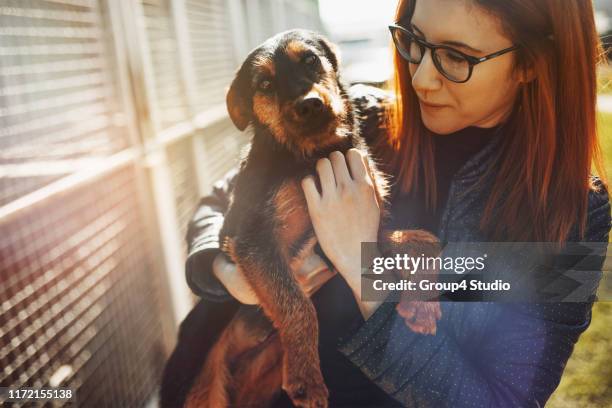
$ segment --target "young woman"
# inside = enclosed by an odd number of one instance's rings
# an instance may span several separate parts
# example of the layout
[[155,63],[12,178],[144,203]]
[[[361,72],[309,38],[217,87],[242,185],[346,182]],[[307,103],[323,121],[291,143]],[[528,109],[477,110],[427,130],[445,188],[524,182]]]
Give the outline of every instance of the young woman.
[[[354,88],[361,110],[370,117],[363,129],[380,162],[394,178],[390,228],[425,228],[444,241],[543,241],[561,243],[572,241],[608,242],[610,207],[604,182],[591,174],[592,167],[603,174],[596,129],[596,64],[600,56],[591,0],[400,0],[394,25],[390,28],[395,47],[395,91],[392,98],[365,87]],[[315,231],[322,249],[336,268],[332,272],[314,255],[304,271],[304,289],[312,295],[320,317],[322,370],[330,392],[330,406],[543,406],[556,387],[575,343],[590,323],[592,302],[509,304],[450,302],[442,304],[443,315],[434,337],[409,330],[391,303],[362,301],[360,286],[360,242],[375,242],[381,219],[371,183],[355,180],[350,175],[366,172],[365,160],[354,151],[345,156],[336,152],[316,165],[323,192],[317,190],[312,176],[302,181]],[[232,183],[228,181],[203,200],[190,226],[187,274],[191,287],[209,303],[198,305],[184,323],[179,344],[195,343],[177,350],[168,364],[164,384],[190,382],[186,361],[196,373],[202,360],[203,334],[221,325],[238,303],[257,303],[239,271],[219,255],[217,236]],[[169,404],[176,395],[168,390],[162,400]]]

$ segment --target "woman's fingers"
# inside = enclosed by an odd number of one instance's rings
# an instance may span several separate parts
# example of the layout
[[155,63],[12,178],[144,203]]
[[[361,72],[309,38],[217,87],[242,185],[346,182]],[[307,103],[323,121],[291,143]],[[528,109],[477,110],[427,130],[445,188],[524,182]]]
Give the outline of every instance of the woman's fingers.
[[[345,155],[338,151],[332,152],[329,157],[318,160],[316,165],[316,169],[321,185],[321,192],[320,196],[324,196],[333,194],[339,186],[347,186],[354,181],[360,182],[370,180],[369,170],[366,158],[363,153],[358,150],[353,148],[348,150]],[[314,197],[314,191],[311,191],[311,197]],[[311,186],[308,187],[312,190]]]
[[319,159],[316,165],[316,169],[318,174],[321,185],[322,195],[323,196],[330,194],[334,192],[336,188],[336,182],[332,165],[330,160],[326,158],[321,158],[323,159]]
[[330,154],[329,159],[332,165],[333,170],[336,182],[338,186],[345,186],[349,184],[352,180],[347,164],[345,157],[340,151],[335,151]]
[[303,179],[301,183],[307,203],[310,206],[318,202],[321,196],[316,186],[315,180],[313,176],[308,176]]
[[314,252],[314,246],[309,255],[306,256],[297,269],[293,272],[298,282],[306,294],[310,296],[315,292],[333,276],[335,275],[336,271],[334,270],[331,271],[326,263],[319,255]]
[[223,254],[219,253],[213,260],[213,273],[219,280],[233,297],[241,303],[251,305],[259,304],[259,300],[248,283],[241,269],[235,264],[229,262]]
[[337,273],[335,270],[331,270],[328,268],[317,271],[310,276],[302,287],[307,295],[310,296],[314,293],[320,288],[330,279]]
[[247,281],[242,270],[237,266],[233,266],[233,277],[230,292],[235,297],[243,304],[252,305],[256,305],[260,303],[255,293]]
[[362,154],[359,150],[352,148],[347,151],[346,155],[346,159],[353,179],[356,180],[361,181],[365,179],[367,174],[366,167],[364,163],[364,158]]

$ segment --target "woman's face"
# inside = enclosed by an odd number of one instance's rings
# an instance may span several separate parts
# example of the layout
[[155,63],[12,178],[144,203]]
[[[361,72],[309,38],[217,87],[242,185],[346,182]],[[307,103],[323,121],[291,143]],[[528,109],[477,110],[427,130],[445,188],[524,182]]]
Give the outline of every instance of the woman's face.
[[[421,114],[425,126],[434,133],[447,134],[457,131],[469,126],[492,127],[502,122],[510,114],[517,94],[519,82],[514,74],[513,65],[515,52],[511,52],[474,66],[471,78],[465,83],[454,83],[438,72],[432,60],[430,51],[427,50],[420,64],[409,64],[413,87],[419,99]],[[500,24],[497,19],[480,8],[472,4],[471,0],[417,0],[410,28],[420,37],[432,44],[449,45],[463,53],[477,57],[481,57],[512,46],[512,42],[503,32]]]

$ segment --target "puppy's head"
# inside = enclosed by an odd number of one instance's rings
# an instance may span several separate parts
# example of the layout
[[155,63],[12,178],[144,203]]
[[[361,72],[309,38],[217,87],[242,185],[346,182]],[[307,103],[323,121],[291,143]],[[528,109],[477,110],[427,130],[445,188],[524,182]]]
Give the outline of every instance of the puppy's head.
[[278,142],[296,154],[302,156],[309,156],[314,152],[336,143],[350,133],[350,112],[351,106],[340,82],[338,72],[338,56],[334,46],[322,36],[314,32],[303,30],[291,30],[274,36],[252,51],[238,71],[227,95],[227,106],[231,119],[240,130],[244,130],[249,124],[265,127]]

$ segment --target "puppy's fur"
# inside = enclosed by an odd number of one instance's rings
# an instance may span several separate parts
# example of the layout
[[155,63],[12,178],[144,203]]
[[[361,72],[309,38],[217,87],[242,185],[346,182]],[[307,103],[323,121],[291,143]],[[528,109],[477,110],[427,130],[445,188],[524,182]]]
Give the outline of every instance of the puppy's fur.
[[[313,305],[298,283],[294,274],[304,259],[312,253],[316,240],[300,184],[304,176],[315,174],[315,163],[335,150],[345,153],[353,147],[367,153],[367,148],[360,134],[354,107],[339,77],[339,61],[333,45],[316,33],[302,30],[293,30],[276,35],[250,53],[238,71],[227,95],[227,108],[234,123],[241,131],[251,125],[254,133],[249,152],[241,167],[220,237],[224,252],[240,267],[261,303],[261,309],[245,307],[239,311],[210,352],[202,372],[192,388],[185,405],[192,407],[267,407],[282,387],[298,407],[326,407],[328,395],[319,367],[317,318]],[[379,242],[393,243],[420,242],[437,243],[436,238],[423,231],[407,231],[391,234],[381,232]],[[422,307],[425,302],[408,302],[403,305],[414,313],[433,316],[433,326],[440,313],[436,303]],[[370,163],[381,210],[388,191],[384,176]]]

